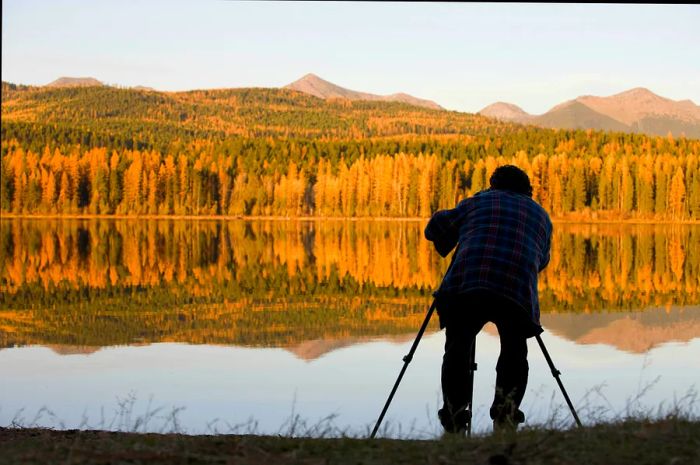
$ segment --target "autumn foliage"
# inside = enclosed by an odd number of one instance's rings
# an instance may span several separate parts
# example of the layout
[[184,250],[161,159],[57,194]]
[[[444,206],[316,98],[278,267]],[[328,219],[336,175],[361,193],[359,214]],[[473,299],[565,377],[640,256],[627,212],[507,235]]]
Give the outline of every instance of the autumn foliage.
[[[156,151],[89,149],[72,148],[68,153],[46,147],[40,154],[25,149],[15,140],[3,142],[2,177],[2,209],[7,213],[70,213],[140,215],[249,215],[347,217],[428,217],[437,209],[453,207],[459,200],[487,187],[490,174],[501,164],[514,164],[525,170],[532,180],[534,198],[554,217],[623,219],[632,217],[674,220],[700,219],[700,143],[693,141],[648,140],[640,147],[607,143],[593,156],[584,156],[574,140],[558,144],[550,154],[541,153],[531,156],[523,149],[510,156],[487,155],[476,159],[446,159],[434,153],[379,153],[348,160],[341,158],[335,163],[323,157],[298,163],[293,160],[272,165],[263,161],[262,166],[249,166],[244,155],[217,155],[211,144],[194,144],[183,154],[162,154]],[[276,144],[272,143],[265,149],[274,150]]]
[[700,219],[700,140],[592,131],[552,130],[496,122],[477,115],[420,108],[398,103],[376,102],[325,101],[288,90],[251,89],[165,93],[106,88],[52,89],[15,88],[3,83],[1,212],[21,214],[67,214],[367,217],[428,217],[435,209],[453,207],[458,200],[487,187],[490,175],[497,166],[509,163],[522,167],[532,178],[535,198],[556,218],[617,220],[631,218],[676,221]]
[[[16,219],[0,223],[0,346],[40,342],[82,345],[102,345],[154,341],[176,341],[278,345],[302,340],[410,333],[418,326],[449,261],[441,259],[422,236],[423,221],[314,221],[50,220]],[[700,250],[696,246],[700,230],[697,226],[609,225],[578,225],[558,225],[554,234],[551,263],[539,277],[542,313],[618,311],[696,304],[700,298]]]

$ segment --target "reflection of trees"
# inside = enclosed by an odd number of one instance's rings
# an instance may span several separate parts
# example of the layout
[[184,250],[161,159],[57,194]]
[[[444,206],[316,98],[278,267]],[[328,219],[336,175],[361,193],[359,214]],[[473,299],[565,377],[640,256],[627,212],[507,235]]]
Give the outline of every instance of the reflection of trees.
[[693,304],[699,302],[700,263],[697,250],[689,245],[697,243],[700,229],[695,227],[678,227],[603,225],[562,225],[555,229],[550,266],[540,275],[540,290],[545,310],[587,311],[605,308],[610,309],[642,307],[650,305]]
[[[13,220],[0,223],[0,259],[2,263],[0,302],[0,346],[34,342],[80,345],[122,344],[137,341],[176,341],[265,345],[283,345],[311,339],[338,338],[403,333],[415,330],[449,261],[440,259],[422,237],[423,224],[415,222],[184,221],[82,220]],[[696,304],[700,301],[700,256],[696,246],[700,228],[691,226],[556,225],[550,266],[539,277],[543,313],[634,309],[648,306]]]
[[[234,301],[250,295],[275,299],[292,294],[317,295],[351,290],[366,294],[426,295],[437,286],[448,262],[440,259],[422,237],[422,222],[341,221],[300,222],[296,221],[105,221],[77,220],[43,221],[15,220],[3,222],[0,231],[0,257],[2,261],[2,301],[4,308],[31,306],[22,296],[40,297],[43,305],[56,304],[73,292],[89,297],[147,293],[159,288],[159,295],[173,294],[208,302]],[[700,228],[689,226],[558,225],[555,229],[550,266],[542,273],[540,283],[544,311],[560,309],[573,310],[638,307],[643,305],[698,303],[700,271],[700,257],[691,244],[697,244]]]
[[289,290],[300,292],[330,281],[339,284],[349,280],[361,288],[368,286],[403,289],[432,289],[437,283],[444,265],[430,249],[430,244],[422,239],[422,230],[416,223],[396,222],[307,222],[97,221],[17,221],[4,223],[0,233],[3,246],[3,292],[11,295],[28,286],[104,289],[134,286],[142,287],[187,284],[194,295],[209,295],[213,284],[234,283],[244,291],[288,287],[292,284],[302,287]]
[[[131,302],[115,305],[102,302],[98,305],[44,307],[19,311],[9,310],[0,311],[0,348],[26,344],[53,344],[85,347],[136,343],[165,342],[177,342],[263,346],[289,346],[313,339],[339,339],[410,333],[422,323],[427,303],[426,298],[358,297],[339,295],[330,297],[299,296],[275,301],[245,298],[235,302],[170,306],[157,309]],[[437,318],[432,324],[437,330]]]

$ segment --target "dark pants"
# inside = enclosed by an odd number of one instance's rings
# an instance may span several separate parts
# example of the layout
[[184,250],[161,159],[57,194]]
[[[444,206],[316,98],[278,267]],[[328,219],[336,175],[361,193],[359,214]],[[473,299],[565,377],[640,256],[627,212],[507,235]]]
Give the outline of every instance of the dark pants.
[[438,306],[441,323],[446,329],[446,338],[441,377],[444,405],[440,416],[444,426],[443,418],[450,417],[458,430],[466,420],[463,412],[467,408],[473,380],[469,375],[468,368],[470,352],[476,336],[487,321],[495,323],[500,337],[501,349],[496,368],[497,373],[495,394],[490,413],[491,418],[498,422],[509,422],[517,424],[524,421],[524,415],[518,410],[526,389],[529,368],[527,360],[527,337],[532,336],[533,326],[524,310],[515,304],[497,295],[479,291],[461,296],[457,299],[439,302]]

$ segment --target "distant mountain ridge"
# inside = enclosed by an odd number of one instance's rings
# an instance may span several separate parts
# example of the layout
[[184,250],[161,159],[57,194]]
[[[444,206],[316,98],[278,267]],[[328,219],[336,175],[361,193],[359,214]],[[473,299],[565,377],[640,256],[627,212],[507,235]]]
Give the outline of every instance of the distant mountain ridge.
[[337,98],[344,98],[350,100],[367,100],[390,101],[396,101],[431,109],[440,110],[444,108],[432,101],[415,97],[404,93],[398,93],[384,96],[364,92],[356,91],[344,88],[325,80],[311,73],[309,73],[298,80],[291,83],[282,88],[290,89],[306,93],[322,99]]
[[[442,110],[445,108],[432,101],[415,97],[405,93],[397,93],[386,96],[351,90],[339,86],[323,79],[313,74],[309,73],[298,80],[283,87],[283,89],[290,89],[305,93],[323,99],[343,98],[350,100],[361,100],[394,102],[401,102],[429,109]],[[75,87],[106,86],[103,82],[91,77],[60,77],[43,87]],[[134,90],[154,91],[152,87],[134,86]]]
[[[93,86],[106,87],[110,86],[97,79],[92,77],[61,77],[43,86],[44,87],[64,88],[69,87],[89,87]],[[140,85],[129,87],[134,90],[151,91],[155,91],[155,88]]]
[[[513,103],[497,102],[482,109],[476,114],[502,121],[558,129],[590,129],[664,136],[670,133],[677,137],[681,135],[691,138],[700,138],[700,107],[690,100],[675,101],[658,95],[645,88],[638,87],[606,97],[586,95],[560,103],[542,115],[531,115]],[[415,97],[404,93],[381,95],[347,89],[325,80],[314,74],[308,74],[280,89],[291,90],[329,101],[340,99],[386,102],[400,102],[432,110],[445,110],[441,106],[432,101]],[[61,77],[42,87],[48,88],[95,87],[109,88],[113,87],[91,77]],[[132,90],[158,92],[149,87],[134,86]],[[32,87],[2,83],[14,88]]]
[[105,85],[100,81],[91,77],[61,77],[47,84],[46,83],[46,87],[78,87],[101,86]]
[[479,114],[499,120],[552,128],[581,129],[592,129],[663,135],[671,133],[675,136],[684,135],[695,138],[700,137],[700,107],[689,100],[676,101],[657,95],[645,88],[635,88],[607,97],[586,95],[558,104],[542,115],[531,115],[515,105],[503,102],[497,102],[482,109]]

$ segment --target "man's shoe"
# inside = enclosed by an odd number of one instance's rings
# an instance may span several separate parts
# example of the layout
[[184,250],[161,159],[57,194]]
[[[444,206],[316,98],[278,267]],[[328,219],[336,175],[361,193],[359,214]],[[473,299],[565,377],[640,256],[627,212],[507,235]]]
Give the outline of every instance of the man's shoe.
[[455,434],[464,434],[467,428],[467,424],[471,417],[471,412],[467,410],[463,410],[452,415],[447,408],[443,408],[438,411],[439,419],[446,433]]

